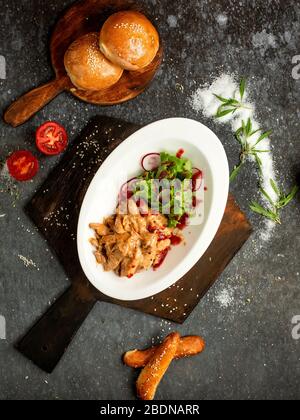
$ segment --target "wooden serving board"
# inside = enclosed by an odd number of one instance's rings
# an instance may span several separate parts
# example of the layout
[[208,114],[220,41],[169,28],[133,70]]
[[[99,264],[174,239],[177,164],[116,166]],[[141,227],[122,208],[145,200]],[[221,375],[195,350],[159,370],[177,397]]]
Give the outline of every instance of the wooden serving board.
[[52,64],[56,76],[54,80],[29,92],[20,98],[9,107],[4,115],[5,122],[15,127],[24,123],[65,89],[78,98],[86,102],[105,106],[123,103],[132,99],[143,93],[152,81],[161,64],[163,55],[163,50],[162,45],[153,61],[145,68],[139,71],[125,71],[118,83],[106,89],[99,91],[86,91],[78,89],[73,85],[65,70],[64,61],[64,55],[71,44],[80,37],[90,32],[100,32],[102,26],[109,16],[117,12],[125,10],[136,10],[144,13],[143,8],[133,0],[82,0],[74,3],[59,20],[52,35],[50,48]]
[[80,326],[94,305],[96,301],[104,301],[133,309],[178,323],[183,323],[249,237],[252,230],[245,216],[236,205],[234,198],[230,195],[224,218],[215,239],[205,254],[194,268],[174,286],[151,298],[133,302],[122,302],[108,298],[95,289],[88,281],[83,272],[78,259],[76,240],[77,225],[81,205],[88,187],[95,174],[103,162],[114,149],[126,138],[137,130],[138,126],[108,117],[97,117],[91,121],[87,128],[65,155],[61,162],[25,209],[28,214],[39,228],[57,255],[72,283],[71,287],[64,294],[22,340],[17,346],[18,350],[29,358],[45,371],[52,372]]

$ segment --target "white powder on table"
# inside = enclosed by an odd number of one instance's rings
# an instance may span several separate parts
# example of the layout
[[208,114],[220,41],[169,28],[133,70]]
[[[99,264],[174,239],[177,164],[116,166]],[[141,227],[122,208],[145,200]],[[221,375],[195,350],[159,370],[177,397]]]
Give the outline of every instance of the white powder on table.
[[[235,98],[240,100],[239,85],[234,76],[227,74],[223,74],[210,85],[206,85],[198,88],[191,98],[191,106],[196,112],[201,113],[207,117],[214,117],[222,103],[213,95],[216,94],[225,98]],[[234,133],[242,126],[242,121],[246,122],[251,117],[254,131],[255,130],[263,127],[255,117],[256,110],[255,103],[250,102],[246,91],[243,101],[245,107],[237,110],[235,114],[229,114],[221,118],[216,118],[216,121],[221,124],[230,124],[231,128]],[[272,153],[271,151],[267,153],[260,153],[262,165],[262,185],[265,190],[275,202],[277,198],[275,193],[269,181],[272,179],[276,182],[276,178]],[[275,226],[274,222],[267,220],[265,225],[265,229],[261,234],[262,241],[269,241]],[[260,150],[271,150],[270,139],[266,138],[258,145]],[[249,140],[250,145],[254,145],[261,133],[259,131],[256,135],[252,136]],[[263,195],[263,199],[268,207],[270,204]]]
[[227,308],[231,306],[233,304],[234,300],[233,292],[231,290],[223,289],[224,290],[220,291],[216,297],[216,301],[219,303],[222,308]]
[[219,14],[216,18],[218,24],[222,27],[223,27],[227,26],[228,18],[226,14]]
[[254,47],[260,49],[261,55],[264,56],[266,52],[269,48],[275,49],[277,48],[277,44],[276,39],[274,35],[270,33],[267,33],[266,29],[265,28],[262,32],[258,32],[253,35],[252,38],[252,43]]
[[24,256],[19,254],[18,257],[23,263],[26,268],[31,267],[36,268],[39,272],[39,269],[37,265],[33,260],[28,258]]

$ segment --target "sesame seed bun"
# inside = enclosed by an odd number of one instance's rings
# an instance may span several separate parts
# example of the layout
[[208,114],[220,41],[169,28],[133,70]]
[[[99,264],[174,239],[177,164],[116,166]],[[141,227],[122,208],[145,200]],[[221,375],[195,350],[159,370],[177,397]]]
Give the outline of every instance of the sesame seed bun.
[[90,33],[74,41],[67,51],[64,58],[64,62],[66,70],[73,84],[79,89],[96,91],[108,88],[118,82],[122,75],[123,71],[119,66],[110,62],[101,52],[99,46],[99,37],[98,33]]
[[100,48],[104,55],[112,62],[126,70],[134,71],[142,69],[148,66],[154,59],[159,49],[159,36],[157,31],[150,21],[141,13],[133,11],[125,11],[113,14],[104,24],[100,34]]

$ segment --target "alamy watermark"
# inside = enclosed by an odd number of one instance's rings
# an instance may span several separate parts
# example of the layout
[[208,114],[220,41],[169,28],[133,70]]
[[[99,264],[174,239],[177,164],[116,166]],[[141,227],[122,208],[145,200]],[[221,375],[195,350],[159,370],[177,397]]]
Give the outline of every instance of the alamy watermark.
[[300,79],[300,55],[297,55],[292,58],[292,64],[294,64],[295,65],[292,70],[292,75],[293,79],[298,80]]
[[294,340],[300,340],[300,315],[296,315],[298,316],[294,316],[292,320],[292,323],[294,326],[292,330],[292,336]]
[[204,201],[205,194],[204,179],[201,172],[201,177],[198,179],[186,179],[182,180],[178,179],[171,180],[165,179],[154,179],[147,181],[136,178],[124,184],[119,195],[119,214],[126,215],[134,210],[130,202],[135,200],[136,212],[146,216],[150,209],[153,214],[158,213],[180,219],[183,214],[189,216],[189,224],[194,226],[203,224],[205,210]]
[[6,321],[4,316],[0,315],[0,340],[6,340]]
[[0,79],[5,80],[6,78],[6,61],[4,56],[0,55]]

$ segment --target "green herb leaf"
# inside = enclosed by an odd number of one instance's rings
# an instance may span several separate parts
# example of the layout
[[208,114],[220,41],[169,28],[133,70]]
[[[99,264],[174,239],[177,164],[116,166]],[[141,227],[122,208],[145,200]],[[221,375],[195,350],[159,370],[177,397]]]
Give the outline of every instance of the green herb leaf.
[[218,110],[217,114],[216,115],[217,118],[221,118],[231,113],[233,113],[236,111],[233,109],[230,109],[226,110]]
[[254,212],[271,220],[276,223],[280,223],[280,218],[279,220],[278,214],[268,209],[266,209],[256,202],[254,202],[250,205],[250,209]]
[[229,100],[225,98],[216,94],[213,95],[220,101],[224,103],[227,103],[228,101]]
[[245,162],[241,162],[239,165],[235,166],[235,167],[231,174],[230,178],[230,182],[233,182],[237,177],[244,163]]
[[252,123],[250,117],[247,122],[246,129],[245,127],[246,131],[246,133],[249,137],[251,135],[252,127]]
[[240,86],[240,92],[241,100],[243,100],[245,94],[246,86],[246,80],[244,77],[241,81]]
[[278,207],[281,209],[285,207],[290,204],[290,203],[296,196],[299,190],[299,186],[295,185],[297,186],[294,186],[291,192],[286,196],[281,199],[278,204]]
[[271,179],[270,182],[272,188],[277,196],[278,197],[280,197],[281,194],[279,189],[277,185],[273,179]]
[[264,133],[259,137],[259,138],[255,144],[255,146],[259,144],[260,142],[269,137],[270,137],[270,136],[272,133],[272,131],[268,131]]
[[261,187],[260,190],[263,195],[272,206],[275,207],[275,203],[274,202],[271,198],[269,194]]

